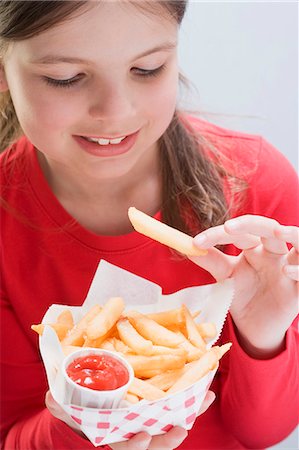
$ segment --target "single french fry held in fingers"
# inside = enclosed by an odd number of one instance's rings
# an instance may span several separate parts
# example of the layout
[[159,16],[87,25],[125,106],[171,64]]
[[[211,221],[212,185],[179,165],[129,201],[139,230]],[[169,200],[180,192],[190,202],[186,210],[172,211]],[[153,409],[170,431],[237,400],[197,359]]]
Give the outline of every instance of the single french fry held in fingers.
[[104,304],[101,310],[88,324],[86,331],[87,337],[91,339],[96,339],[104,335],[115,325],[117,321],[120,317],[125,307],[123,299],[120,297],[112,297]]
[[201,256],[207,254],[207,250],[201,249],[197,247],[193,244],[193,238],[190,236],[161,222],[133,207],[129,207],[128,214],[131,223],[135,230],[142,234],[167,246],[183,254],[190,256]]
[[146,400],[151,400],[149,401],[157,400],[162,398],[166,395],[164,391],[152,385],[146,381],[142,380],[139,379],[135,377],[133,381],[130,385],[128,389],[128,393],[137,395],[137,396]]
[[131,311],[126,314],[129,320],[141,335],[145,338],[151,340],[154,344],[159,345],[171,347],[175,347],[180,344],[183,340],[182,338],[153,320],[142,314],[135,311]]

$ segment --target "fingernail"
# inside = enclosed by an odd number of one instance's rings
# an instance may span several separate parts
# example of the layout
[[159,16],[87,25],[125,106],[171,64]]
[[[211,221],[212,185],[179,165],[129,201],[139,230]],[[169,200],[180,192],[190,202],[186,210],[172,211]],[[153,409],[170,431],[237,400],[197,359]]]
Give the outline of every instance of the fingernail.
[[194,242],[198,247],[203,246],[206,241],[207,241],[207,237],[204,235],[196,235],[198,236],[194,237]]
[[179,429],[176,429],[176,437],[172,437],[172,435],[169,440],[170,440],[172,445],[175,445],[175,448],[181,444],[186,438],[188,436],[188,432],[185,430],[181,428],[177,428]]
[[229,229],[233,230],[238,229],[238,228],[240,224],[238,220],[232,219],[233,220],[229,220],[225,222],[225,227],[227,227]]
[[292,275],[296,275],[294,274],[298,273],[298,267],[295,265],[286,265],[285,267],[284,265],[284,270],[287,274]]

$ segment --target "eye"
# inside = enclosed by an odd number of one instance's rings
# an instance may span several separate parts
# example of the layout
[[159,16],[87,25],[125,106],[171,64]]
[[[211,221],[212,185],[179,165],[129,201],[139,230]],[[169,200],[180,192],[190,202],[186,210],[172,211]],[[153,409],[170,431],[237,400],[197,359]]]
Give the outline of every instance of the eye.
[[159,75],[166,67],[164,64],[154,69],[145,69],[134,67],[130,70],[135,74],[138,75],[138,76],[146,78],[147,77],[154,77]]
[[43,77],[46,83],[52,86],[59,87],[66,87],[70,88],[81,80],[83,76],[83,74],[79,74],[69,79],[55,79],[47,76]]

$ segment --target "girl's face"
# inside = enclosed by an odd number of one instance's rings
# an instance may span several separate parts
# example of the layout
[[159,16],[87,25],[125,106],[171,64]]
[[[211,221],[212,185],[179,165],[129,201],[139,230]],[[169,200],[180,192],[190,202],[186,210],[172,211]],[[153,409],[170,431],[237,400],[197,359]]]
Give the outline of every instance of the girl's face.
[[14,43],[9,47],[4,60],[4,69],[6,80],[22,129],[31,141],[45,156],[50,166],[56,166],[98,178],[113,178],[127,174],[147,157],[156,152],[158,140],[168,126],[175,111],[178,80],[176,48],[178,27],[177,23],[165,14],[161,7],[161,15],[144,11],[128,2],[114,1],[106,2],[90,2],[89,7],[76,14],[64,22],[32,38]]

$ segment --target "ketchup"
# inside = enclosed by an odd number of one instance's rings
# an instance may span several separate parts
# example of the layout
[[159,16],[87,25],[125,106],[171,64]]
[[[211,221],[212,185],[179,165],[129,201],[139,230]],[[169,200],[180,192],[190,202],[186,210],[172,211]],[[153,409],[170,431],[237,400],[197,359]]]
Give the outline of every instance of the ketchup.
[[69,377],[76,383],[87,388],[98,390],[114,390],[126,384],[129,379],[129,374],[127,368],[119,361],[107,355],[87,355],[89,356],[78,357],[67,367],[66,371]]

